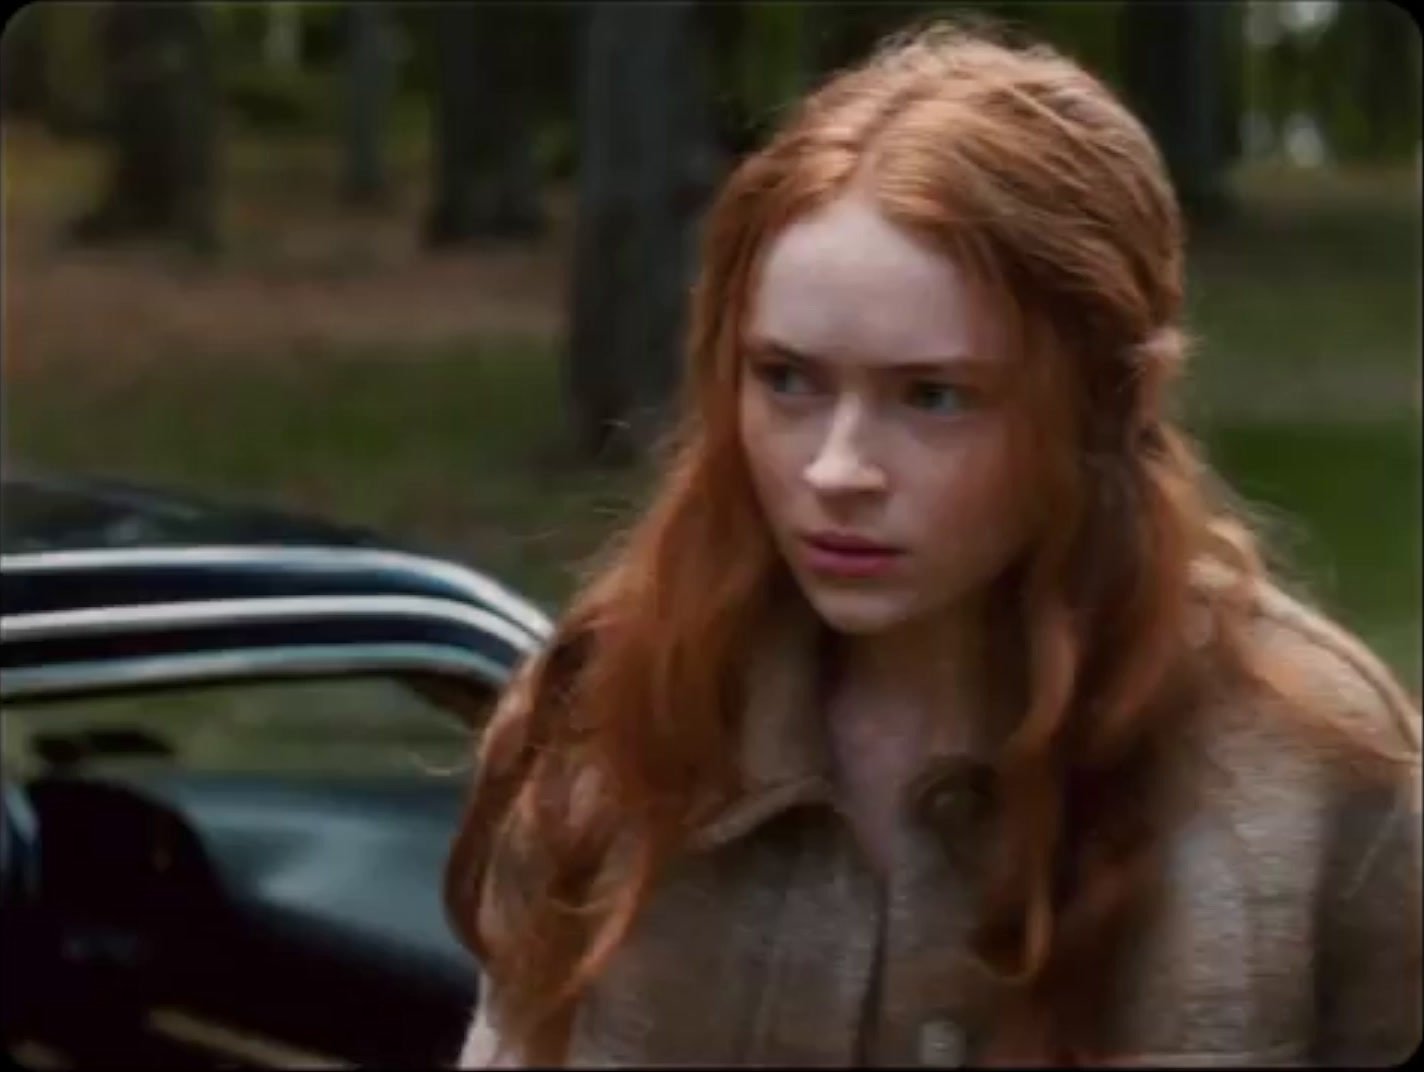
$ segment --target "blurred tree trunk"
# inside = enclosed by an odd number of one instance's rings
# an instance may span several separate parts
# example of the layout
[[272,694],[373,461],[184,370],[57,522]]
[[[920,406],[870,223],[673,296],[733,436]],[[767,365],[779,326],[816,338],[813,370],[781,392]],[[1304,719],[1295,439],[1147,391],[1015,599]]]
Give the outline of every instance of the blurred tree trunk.
[[[840,3],[817,5],[810,13],[810,53],[814,73],[821,75],[861,61],[888,35],[938,10],[954,15],[953,9],[966,5],[926,2],[922,0],[886,0],[881,3]],[[981,2],[972,5],[973,10],[978,11],[995,6]]]
[[669,0],[645,7],[601,0],[583,9],[578,128],[578,170],[567,382],[576,429],[587,455],[613,463],[626,462],[654,441],[663,428],[678,380],[688,293],[694,263],[696,222],[718,169],[707,102],[703,97],[695,6],[690,0]]
[[808,89],[814,76],[813,17],[804,4],[777,0],[754,3],[739,1],[707,4],[702,14],[711,55],[711,74],[718,142],[730,154],[739,157],[764,141],[787,107]]
[[1417,149],[1420,137],[1421,101],[1421,39],[1408,14],[1399,6],[1374,0],[1341,5],[1335,17],[1314,42],[1300,63],[1306,70],[1304,101],[1299,107],[1320,119],[1332,154],[1343,160],[1378,163],[1408,159]]
[[49,7],[33,2],[21,8],[11,16],[0,39],[0,103],[8,114],[42,115],[46,109],[48,99],[47,42]]
[[1420,32],[1405,8],[1379,0],[1367,0],[1357,4],[1342,5],[1336,19],[1359,20],[1364,41],[1364,61],[1356,76],[1361,79],[1361,110],[1367,121],[1365,151],[1369,159],[1378,160],[1405,156],[1418,145],[1420,137]]
[[1225,177],[1230,161],[1225,152],[1234,140],[1221,130],[1223,88],[1241,81],[1230,77],[1228,57],[1241,55],[1230,49],[1228,34],[1241,32],[1239,4],[1208,4],[1174,0],[1170,2],[1126,3],[1121,7],[1124,84],[1132,103],[1159,142],[1185,210],[1199,216],[1216,216],[1230,206]]
[[531,88],[526,77],[527,35],[534,14],[514,3],[436,3],[427,8],[436,61],[434,192],[424,231],[428,244],[439,246],[483,238],[529,237],[542,231],[541,185],[534,155]]
[[347,35],[346,90],[346,138],[344,195],[353,204],[364,205],[378,203],[387,192],[387,172],[382,149],[393,83],[390,29],[386,5],[378,0],[353,0],[345,6],[345,27]]
[[277,0],[266,4],[266,19],[262,40],[263,61],[269,68],[282,73],[289,73],[299,68],[301,60],[301,13],[296,4],[287,0]]
[[197,3],[111,2],[103,10],[102,36],[110,112],[107,127],[111,160],[99,205],[75,224],[75,236],[84,241],[102,241],[142,236],[182,237],[197,252],[213,252],[217,243],[216,196],[217,107],[212,36],[206,9]]
[[34,4],[27,10],[42,10],[45,35],[45,123],[57,136],[90,136],[102,131],[107,121],[105,113],[107,106],[102,43],[103,5],[88,3],[52,3],[43,5]]
[[1246,0],[1219,0],[1224,24],[1221,41],[1221,59],[1217,98],[1216,136],[1221,167],[1226,170],[1243,157],[1244,151],[1243,127],[1248,108],[1246,77],[1247,64],[1245,27],[1246,15]]
[[1124,0],[1064,3],[1053,0],[1036,0],[1030,3],[1021,1],[1013,5],[997,4],[998,17],[1015,19],[1036,36],[1048,41],[1079,62],[1109,85],[1119,90],[1122,84],[1119,9]]

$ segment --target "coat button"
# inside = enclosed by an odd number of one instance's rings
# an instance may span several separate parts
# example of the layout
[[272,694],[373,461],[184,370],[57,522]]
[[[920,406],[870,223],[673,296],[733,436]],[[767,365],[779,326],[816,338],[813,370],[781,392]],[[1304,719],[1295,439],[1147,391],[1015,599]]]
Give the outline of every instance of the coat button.
[[919,1061],[921,1065],[933,1067],[962,1067],[967,1061],[965,1032],[957,1025],[948,1021],[932,1021],[922,1025],[919,1034]]
[[987,821],[993,805],[993,773],[987,766],[968,762],[958,762],[951,766],[946,764],[933,771],[921,799],[922,815],[940,833],[951,836],[962,836],[974,833]]
[[947,832],[961,833],[969,830],[973,825],[975,802],[967,786],[959,785],[952,785],[939,787],[931,795],[929,803],[931,815],[937,827]]

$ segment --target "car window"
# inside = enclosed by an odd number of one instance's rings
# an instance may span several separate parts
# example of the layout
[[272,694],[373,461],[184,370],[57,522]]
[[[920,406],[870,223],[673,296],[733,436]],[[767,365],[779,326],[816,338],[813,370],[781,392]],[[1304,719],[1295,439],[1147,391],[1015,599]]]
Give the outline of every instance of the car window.
[[349,678],[341,679],[242,683],[29,704],[7,703],[2,716],[4,772],[22,777],[79,762],[87,769],[162,767],[204,772],[242,774],[269,773],[332,776],[407,775],[413,777],[452,777],[469,771],[476,734],[445,703],[467,703],[476,713],[490,704],[492,697],[391,678]]

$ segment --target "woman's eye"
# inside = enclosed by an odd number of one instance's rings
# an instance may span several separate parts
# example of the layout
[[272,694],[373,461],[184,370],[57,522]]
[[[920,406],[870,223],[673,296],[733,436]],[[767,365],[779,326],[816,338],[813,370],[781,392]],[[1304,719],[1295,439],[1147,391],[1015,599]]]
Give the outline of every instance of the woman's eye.
[[758,375],[771,391],[776,394],[791,396],[807,395],[813,392],[814,386],[804,372],[789,364],[781,362],[766,362],[758,366]]
[[926,381],[920,381],[910,385],[906,395],[906,403],[916,409],[933,414],[948,415],[957,413],[964,409],[967,403],[967,398],[962,390],[950,385]]

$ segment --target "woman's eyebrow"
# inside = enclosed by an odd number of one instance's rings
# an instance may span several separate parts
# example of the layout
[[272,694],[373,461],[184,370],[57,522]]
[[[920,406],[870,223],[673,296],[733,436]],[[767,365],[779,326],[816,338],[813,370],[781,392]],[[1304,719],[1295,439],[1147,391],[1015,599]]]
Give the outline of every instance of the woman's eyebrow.
[[[965,351],[942,356],[901,362],[878,362],[873,365],[874,370],[903,375],[933,376],[951,374],[964,371],[986,370],[992,363],[981,357]],[[752,353],[775,357],[819,369],[840,364],[837,360],[813,354],[774,340],[766,339],[754,339],[748,341],[748,348]]]

